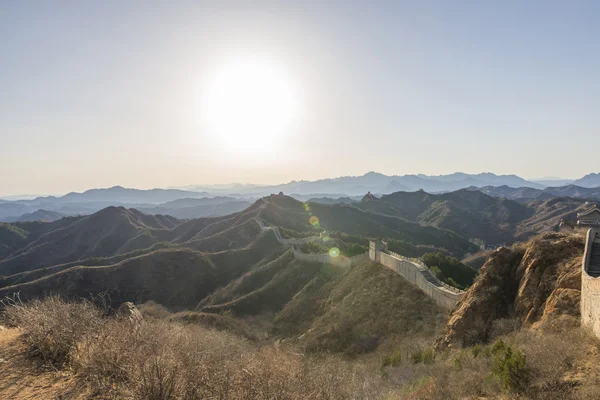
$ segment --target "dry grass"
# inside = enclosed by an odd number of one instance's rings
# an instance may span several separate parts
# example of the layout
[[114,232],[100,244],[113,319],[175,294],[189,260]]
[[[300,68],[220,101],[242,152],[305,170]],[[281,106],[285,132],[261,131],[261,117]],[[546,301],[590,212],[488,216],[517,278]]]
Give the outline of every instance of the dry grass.
[[[557,323],[542,330],[515,330],[512,321],[504,321],[498,329],[503,343],[500,353],[498,344],[448,350],[442,353],[433,353],[430,343],[420,339],[407,339],[391,348],[388,356],[380,351],[350,360],[322,353],[303,354],[293,347],[280,343],[260,345],[236,335],[194,324],[181,324],[165,318],[146,318],[140,323],[108,316],[89,302],[70,303],[52,296],[44,300],[24,304],[12,302],[6,306],[5,316],[9,323],[21,326],[23,338],[30,348],[29,355],[39,357],[53,365],[70,369],[92,390],[94,396],[104,399],[190,400],[203,399],[410,399],[441,400],[484,398],[502,398],[588,400],[595,399],[600,388],[600,343],[586,332],[566,324]],[[498,361],[506,360],[506,353],[523,356],[518,366],[505,364],[509,369],[499,369]],[[147,305],[146,315],[165,315],[166,310],[153,304]]]
[[77,341],[89,332],[94,331],[102,324],[102,311],[91,302],[83,301],[73,303],[64,301],[58,297],[49,297],[43,300],[34,300],[25,305],[16,298],[4,300],[5,306],[4,317],[9,325],[22,327],[24,333],[23,337],[29,348],[30,354],[56,366],[61,366],[69,362],[72,355],[72,349]]
[[305,355],[283,345],[273,344],[261,346],[235,335],[195,325],[184,325],[161,319],[150,318],[138,323],[106,316],[89,302],[70,303],[54,297],[26,304],[14,303],[8,305],[5,315],[12,323],[20,326],[24,333],[24,338],[35,352],[30,353],[56,365],[69,368],[90,385],[97,396],[116,399],[125,398],[166,400],[171,399],[321,399],[380,398],[392,390],[375,370],[363,365],[349,362],[335,356]]
[[142,325],[127,324],[121,321],[109,321],[97,332],[86,336],[79,342],[73,358],[73,367],[89,380],[100,392],[114,397],[131,396],[137,399],[274,399],[329,399],[364,398],[377,395],[380,390],[380,378],[334,357],[316,358],[296,354],[289,349],[272,346],[259,347],[236,336],[198,326],[174,324],[166,321],[145,321]]
[[429,382],[420,398],[432,400],[444,400],[482,398],[519,398],[539,400],[553,399],[566,400],[588,400],[597,399],[600,386],[600,370],[597,366],[600,344],[583,329],[557,325],[554,330],[520,330],[502,337],[502,341],[515,352],[522,354],[525,361],[522,368],[510,370],[517,384],[511,387],[506,387],[505,377],[497,369],[498,358],[492,345],[471,347],[459,350],[452,350],[437,354],[435,362],[429,365],[421,364],[414,366],[403,364],[399,369],[390,369],[389,376],[395,376],[396,381]]

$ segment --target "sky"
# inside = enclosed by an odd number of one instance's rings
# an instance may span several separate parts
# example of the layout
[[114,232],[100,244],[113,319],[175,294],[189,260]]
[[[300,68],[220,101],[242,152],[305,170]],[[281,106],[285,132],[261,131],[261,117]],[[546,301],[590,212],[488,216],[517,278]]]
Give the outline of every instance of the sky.
[[452,172],[514,174],[529,178],[552,177],[577,178],[599,169],[600,127],[600,2],[592,1],[267,1],[24,1],[0,2],[0,195],[28,194],[55,194],[117,185],[144,188],[237,182],[266,184],[377,172],[388,174],[443,174]]

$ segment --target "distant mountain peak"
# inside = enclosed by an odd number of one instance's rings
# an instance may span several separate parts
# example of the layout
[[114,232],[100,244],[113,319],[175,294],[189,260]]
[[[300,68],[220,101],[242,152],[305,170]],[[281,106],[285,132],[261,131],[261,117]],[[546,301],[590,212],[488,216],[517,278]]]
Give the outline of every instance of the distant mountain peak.
[[374,195],[370,193],[372,192],[368,192],[361,200],[361,202],[365,202],[378,200],[378,198],[374,196]]

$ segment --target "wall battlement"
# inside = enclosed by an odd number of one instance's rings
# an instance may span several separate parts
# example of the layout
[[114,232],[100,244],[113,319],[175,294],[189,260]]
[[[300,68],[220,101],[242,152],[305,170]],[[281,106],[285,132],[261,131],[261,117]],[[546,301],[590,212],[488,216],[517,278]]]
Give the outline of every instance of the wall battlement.
[[599,272],[600,264],[600,230],[597,228],[590,228],[587,233],[585,248],[582,261],[582,275],[581,298],[580,302],[581,320],[582,325],[590,328],[596,336],[600,337],[600,276]]
[[393,252],[387,251],[387,247],[379,245],[375,242],[371,241],[369,255],[370,259],[379,263],[400,275],[419,288],[439,305],[448,309],[452,309],[464,294],[464,291],[458,289],[450,286],[442,282],[433,275],[421,260],[405,257]]

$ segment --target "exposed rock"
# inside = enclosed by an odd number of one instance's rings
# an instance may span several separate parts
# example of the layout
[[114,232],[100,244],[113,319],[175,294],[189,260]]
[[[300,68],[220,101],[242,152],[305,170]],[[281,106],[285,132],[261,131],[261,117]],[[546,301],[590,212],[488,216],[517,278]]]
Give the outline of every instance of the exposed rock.
[[123,302],[119,307],[116,312],[117,316],[121,318],[130,320],[132,322],[139,323],[143,319],[142,315],[138,309],[137,309],[133,303],[129,302]]
[[437,341],[438,349],[452,344],[466,346],[488,338],[493,321],[499,318],[516,318],[523,324],[531,325],[535,328],[541,327],[553,319],[565,316],[579,317],[579,306],[581,286],[581,257],[583,253],[584,239],[581,234],[555,233],[547,233],[510,249],[502,247],[494,252],[481,270],[480,275],[452,312],[444,336]]

